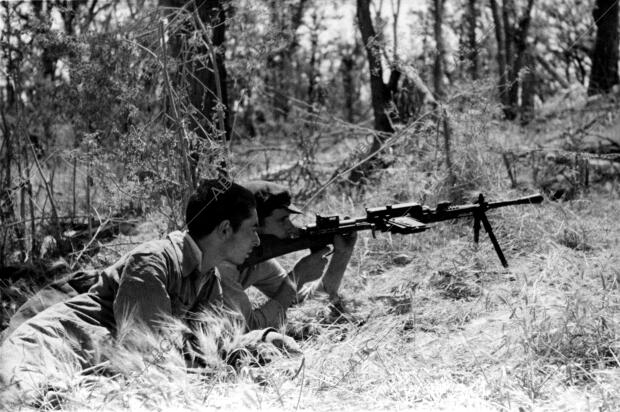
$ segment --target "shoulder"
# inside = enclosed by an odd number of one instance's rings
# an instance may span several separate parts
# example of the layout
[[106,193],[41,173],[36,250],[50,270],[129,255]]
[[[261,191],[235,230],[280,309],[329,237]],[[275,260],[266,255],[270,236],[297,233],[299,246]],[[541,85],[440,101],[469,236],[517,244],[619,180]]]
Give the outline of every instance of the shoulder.
[[177,272],[180,274],[182,266],[182,253],[179,248],[178,242],[168,237],[163,239],[152,240],[141,244],[136,247],[117,263],[117,269],[124,272],[128,270],[135,275],[154,275],[158,277],[167,277]]

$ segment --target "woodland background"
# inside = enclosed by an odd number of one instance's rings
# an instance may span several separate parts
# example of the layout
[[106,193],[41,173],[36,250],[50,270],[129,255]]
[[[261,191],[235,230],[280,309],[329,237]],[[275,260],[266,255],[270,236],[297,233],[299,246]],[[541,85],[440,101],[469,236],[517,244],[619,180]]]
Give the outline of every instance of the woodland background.
[[[546,102],[563,92],[587,90],[588,95],[610,92],[618,82],[618,1],[576,1],[560,5],[545,1],[362,1],[324,2],[316,0],[278,1],[48,1],[2,2],[2,78],[1,83],[2,167],[0,267],[17,262],[34,262],[44,255],[76,253],[77,243],[91,242],[98,227],[104,236],[121,220],[156,209],[165,214],[170,228],[180,226],[184,201],[199,179],[225,173],[244,178],[269,178],[287,183],[301,198],[313,196],[328,183],[343,180],[360,188],[377,170],[387,168],[404,147],[424,150],[424,137],[437,132],[435,150],[443,152],[432,167],[445,168],[448,195],[457,200],[466,182],[451,160],[466,116],[476,116],[476,103],[492,104],[493,119],[529,125]],[[321,161],[321,153],[349,141],[348,158]],[[616,150],[618,146],[604,141],[589,150],[598,153]]]
[[[105,266],[139,242],[182,227],[184,203],[200,178],[228,175],[240,181],[259,178],[285,183],[308,211],[353,216],[363,213],[363,207],[410,201],[432,205],[439,200],[470,202],[482,191],[491,200],[542,191],[549,201],[543,207],[502,212],[494,226],[513,269],[500,272],[489,245],[471,250],[467,221],[404,239],[361,237],[343,290],[350,314],[326,315],[311,304],[292,317],[291,333],[305,342],[306,359],[323,359],[320,367],[308,366],[308,387],[315,395],[304,404],[298,384],[286,394],[285,374],[273,370],[268,388],[253,386],[243,406],[305,407],[322,409],[326,399],[386,407],[470,405],[472,409],[614,409],[617,361],[618,269],[618,178],[620,159],[618,0],[570,0],[561,3],[545,0],[253,0],[83,0],[21,1],[0,3],[0,131],[0,259],[3,328],[16,308],[37,288],[71,269]],[[454,333],[479,333],[483,325],[498,335],[476,346],[487,349],[484,355],[463,354]],[[156,399],[178,405],[175,386],[162,379]],[[430,351],[411,355],[410,346],[426,341],[440,343]],[[577,393],[574,404],[547,404],[567,392]],[[338,370],[337,362],[325,368],[324,359],[358,356]],[[378,337],[398,354],[387,355],[368,340]],[[216,392],[229,393],[231,377],[219,379]],[[126,390],[137,397],[147,389],[131,385]],[[394,375],[404,364],[419,372]],[[118,390],[112,381],[101,383],[108,391]],[[612,380],[601,380],[599,370]]]

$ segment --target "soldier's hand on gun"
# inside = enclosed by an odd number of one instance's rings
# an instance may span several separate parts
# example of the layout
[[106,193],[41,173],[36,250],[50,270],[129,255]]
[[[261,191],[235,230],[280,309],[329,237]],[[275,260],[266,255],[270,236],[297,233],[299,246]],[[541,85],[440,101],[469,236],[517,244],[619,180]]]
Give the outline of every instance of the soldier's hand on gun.
[[346,234],[336,235],[334,237],[334,253],[352,253],[357,239],[357,232],[351,232]]
[[330,248],[326,246],[320,250],[310,254],[311,255],[306,256],[298,261],[294,268],[294,274],[295,280],[300,286],[306,283],[319,279],[322,275],[328,262],[327,255],[331,252]]

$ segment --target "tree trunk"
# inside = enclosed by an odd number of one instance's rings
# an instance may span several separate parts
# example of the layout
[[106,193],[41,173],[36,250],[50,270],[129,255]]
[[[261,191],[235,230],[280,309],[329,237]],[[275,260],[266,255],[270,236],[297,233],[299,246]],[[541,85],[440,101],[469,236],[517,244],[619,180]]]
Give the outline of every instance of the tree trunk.
[[344,99],[344,112],[346,121],[350,123],[354,123],[354,113],[355,87],[353,74],[354,66],[354,57],[353,53],[349,54],[348,53],[343,55],[340,68],[342,76]]
[[[3,187],[0,191],[0,219],[3,224],[3,228],[0,232],[2,239],[0,245],[0,267],[4,266],[5,262],[5,248],[7,245],[6,240],[8,239],[9,247],[18,239],[23,238],[23,233],[21,225],[15,225],[13,229],[10,229],[9,223],[15,223],[15,213],[12,192],[12,180],[11,169],[13,166],[13,145],[11,131],[9,128],[3,106],[1,114],[2,118],[3,144],[5,151],[5,157],[3,167]],[[12,230],[13,234],[10,233]]]
[[391,2],[392,8],[392,25],[393,47],[393,60],[396,61],[398,60],[398,21],[400,14],[401,4],[401,0],[395,0],[395,2]]
[[[516,118],[519,112],[519,96],[520,88],[519,73],[524,65],[526,51],[528,47],[527,38],[531,21],[531,16],[534,0],[529,0],[522,15],[518,20],[518,24],[515,28],[516,14],[515,6],[513,0],[504,0],[502,4],[501,11],[503,31],[503,38],[506,67],[506,81],[500,84],[500,97],[505,96],[502,100],[504,114],[507,119],[512,120]],[[499,11],[495,0],[491,0],[491,6],[495,22],[499,21]],[[497,22],[496,24],[496,35],[499,44],[499,36],[497,33]],[[501,81],[501,70],[500,72],[500,83]]]
[[[65,29],[66,34],[72,37],[75,33],[74,21],[81,3],[80,1],[74,1],[64,0],[60,1],[58,5],[60,6],[59,10],[62,18]],[[50,7],[52,5],[47,5]]]
[[312,16],[312,26],[310,29],[310,58],[308,70],[308,80],[307,101],[311,106],[320,101],[320,93],[318,81],[320,76],[320,62],[318,58],[320,51],[318,41],[320,26],[319,17],[315,10]]
[[529,47],[524,60],[528,70],[524,73],[523,78],[521,92],[521,100],[520,111],[522,124],[526,124],[530,122],[534,115],[534,111],[536,91],[536,75],[535,70],[536,62],[532,54],[533,52]]
[[[55,70],[57,59],[50,50],[50,46],[44,45],[42,47],[41,59],[43,76],[50,78],[53,82],[54,78]],[[44,5],[42,1],[32,1],[31,3],[33,11],[34,16],[38,19],[39,23],[43,22],[45,18],[49,17],[50,11],[48,5],[46,16],[43,15],[43,5]]]
[[443,85],[444,69],[443,60],[444,62],[444,54],[443,25],[443,18],[444,0],[433,0],[434,26],[434,34],[436,49],[433,70],[433,82],[435,94],[438,99],[442,99],[444,95]]
[[[364,47],[366,49],[370,75],[371,95],[375,130],[382,132],[393,133],[393,129],[390,123],[389,118],[386,112],[389,108],[389,94],[386,86],[383,80],[383,71],[381,59],[381,46],[374,43],[377,37],[372,22],[369,7],[370,0],[357,0],[357,15],[358,23]],[[375,137],[379,144],[382,142]]]
[[505,32],[503,26],[502,18],[496,0],[490,0],[490,4],[493,17],[496,38],[497,46],[497,54],[496,56],[497,60],[499,77],[498,84],[498,88],[500,101],[503,107],[507,104],[506,91],[507,71],[506,44],[504,36]]
[[[224,48],[226,29],[226,21],[225,0],[199,0],[195,2],[186,0],[161,0],[162,6],[180,8],[190,3],[190,9],[200,21],[192,29],[200,32],[202,27],[211,28],[212,33],[210,39],[205,39],[191,49],[192,56],[185,56],[183,51],[187,50],[186,42],[189,35],[182,32],[189,27],[189,23],[179,31],[170,35],[170,47],[171,55],[181,61],[190,61],[184,64],[188,73],[187,78],[188,94],[190,102],[198,111],[199,115],[194,117],[192,123],[192,129],[200,136],[204,138],[215,135],[222,140],[229,140],[231,134],[227,86],[227,74],[225,64]],[[199,60],[196,56],[206,56]]]
[[514,17],[514,2],[511,0],[502,0],[502,26],[504,30],[504,47],[506,58],[506,76],[504,94],[505,99],[503,103],[503,111],[506,118],[510,120],[514,119],[516,116],[516,110],[511,106],[513,88],[512,82],[514,78],[514,56],[513,51],[514,29],[511,17]]
[[[1,96],[0,113],[2,124],[3,139],[0,148],[1,153],[3,148],[5,156],[2,163],[3,182],[0,191],[0,213],[2,240],[0,252],[0,267],[5,265],[7,239],[9,251],[16,249],[15,245],[19,244],[22,251],[25,251],[24,239],[25,231],[25,224],[16,222],[13,184],[12,171],[17,165],[18,187],[21,180],[21,172],[19,160],[19,139],[15,139],[13,132],[6,115],[14,115],[18,94],[14,87],[14,77],[19,65],[13,58],[11,47],[13,34],[13,28],[11,24],[11,14],[9,2],[2,2],[5,19],[1,34],[4,40],[1,44],[4,49],[1,53],[7,58],[2,62],[6,96]],[[12,228],[8,223],[14,223]]]
[[502,26],[504,30],[503,41],[504,39],[504,49],[506,57],[506,88],[507,92],[506,103],[509,103],[508,91],[510,87],[509,81],[512,77],[513,61],[514,59],[513,50],[514,30],[511,16],[514,20],[514,4],[513,0],[503,0],[501,4],[502,22]]
[[[370,77],[371,97],[374,120],[374,128],[378,133],[374,134],[372,143],[364,155],[365,158],[374,154],[379,151],[383,143],[386,133],[390,134],[394,132],[389,116],[391,98],[390,91],[383,80],[383,71],[381,59],[381,45],[376,44],[377,36],[371,18],[369,6],[370,0],[357,0],[357,16],[358,24],[364,48],[365,48],[369,67]],[[370,160],[351,171],[349,178],[352,182],[357,183],[363,178],[369,176],[379,163],[376,157]],[[391,75],[392,79],[397,81],[399,73],[393,72]],[[392,80],[390,84],[396,84]]]
[[592,13],[597,26],[596,39],[594,49],[592,52],[592,68],[588,90],[588,95],[609,92],[614,85],[620,83],[618,71],[618,56],[619,38],[618,34],[619,18],[619,4],[618,0],[597,0]]
[[518,113],[519,102],[520,80],[519,76],[521,70],[524,66],[526,54],[528,48],[527,39],[531,18],[531,13],[534,0],[529,0],[523,15],[519,20],[519,24],[516,30],[513,31],[514,35],[514,43],[515,53],[510,69],[510,82],[508,94],[509,100],[509,104],[505,112],[508,119],[515,119]]
[[476,38],[477,17],[476,0],[468,0],[468,22],[467,26],[468,30],[468,58],[470,62],[470,75],[473,80],[477,80],[479,76],[478,57],[478,48]]

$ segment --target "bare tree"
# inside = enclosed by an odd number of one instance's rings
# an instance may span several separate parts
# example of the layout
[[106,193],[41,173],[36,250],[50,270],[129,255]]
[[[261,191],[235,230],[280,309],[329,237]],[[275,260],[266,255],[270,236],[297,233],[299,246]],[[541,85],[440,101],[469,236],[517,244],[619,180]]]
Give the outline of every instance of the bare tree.
[[499,89],[500,100],[503,106],[504,115],[511,120],[515,119],[519,113],[519,98],[521,90],[520,73],[525,66],[529,46],[528,39],[534,0],[529,0],[519,18],[513,0],[503,0],[501,6],[494,0],[490,0],[490,4],[496,29],[496,36],[498,53]]
[[[374,135],[372,143],[367,150],[368,155],[375,153],[380,149],[386,135],[394,132],[389,115],[391,107],[391,88],[395,89],[401,73],[396,69],[391,72],[388,84],[384,83],[383,76],[383,69],[381,57],[383,48],[373,24],[370,11],[370,0],[357,0],[357,20],[362,40],[366,53],[370,75],[371,100],[374,119],[374,129],[378,132]],[[364,177],[369,175],[376,166],[377,157],[354,169],[351,173],[349,179],[353,182],[358,182]]]
[[618,35],[619,17],[619,0],[597,0],[592,13],[597,27],[596,39],[594,49],[592,52],[592,68],[588,90],[588,95],[609,92],[614,84],[620,84],[618,70],[618,56],[619,39]]
[[435,94],[437,98],[441,99],[444,95],[443,85],[444,69],[444,59],[445,51],[443,35],[443,22],[444,6],[445,0],[433,0],[434,27],[435,49],[433,72],[433,81]]
[[537,64],[532,52],[529,48],[525,55],[525,64],[528,68],[523,75],[521,81],[521,99],[520,108],[521,122],[525,124],[534,118],[534,105],[536,93],[536,88],[537,76],[535,68]]
[[500,12],[500,8],[498,5],[496,0],[490,0],[490,4],[493,18],[497,47],[497,51],[496,55],[499,77],[498,88],[501,105],[507,105],[507,67],[506,44],[504,36],[505,31],[504,31],[503,26],[504,26]]
[[470,64],[469,71],[473,80],[477,80],[479,76],[478,48],[476,36],[476,32],[478,16],[478,11],[476,5],[476,0],[468,0],[467,7],[468,5],[467,14],[467,48],[468,46],[467,54]]
[[[390,107],[390,91],[387,84],[383,82],[383,70],[381,58],[382,46],[377,40],[378,36],[373,25],[370,12],[370,0],[357,0],[357,16],[359,28],[363,44],[366,50],[370,75],[371,95],[375,130],[386,133],[393,133],[394,130],[391,124],[388,114]],[[374,145],[377,149],[381,142],[381,138],[376,137]],[[393,72],[390,77],[399,76],[400,75]],[[394,83],[392,78],[389,84]]]
[[[206,137],[210,135],[217,135],[223,140],[229,140],[231,132],[227,84],[227,76],[225,60],[226,21],[228,6],[228,2],[224,0],[161,0],[162,5],[172,10],[183,8],[190,12],[195,21],[183,21],[170,36],[170,53],[182,63],[183,67],[179,72],[186,71],[187,89],[189,100],[193,107],[197,109],[198,113],[193,119],[193,129],[199,136]],[[189,38],[196,33],[201,41],[191,47],[188,46]]]
[[[508,102],[509,104],[505,111],[507,119],[514,119],[518,114],[518,106],[520,86],[521,86],[519,78],[521,70],[524,68],[528,46],[527,38],[531,21],[531,13],[533,6],[534,0],[528,0],[526,8],[521,16],[515,29],[509,30],[513,35],[512,40],[514,44],[514,54],[509,67],[509,81]],[[504,5],[510,4],[514,6],[511,1],[506,1]],[[505,27],[510,27],[510,23],[507,21]]]
[[15,92],[11,76],[15,66],[13,55],[14,53],[10,40],[12,35],[11,12],[8,2],[2,2],[5,20],[2,29],[2,37],[7,41],[3,41],[1,50],[3,59],[5,63],[2,71],[5,76],[4,83],[4,91],[0,108],[1,123],[3,137],[0,152],[4,151],[3,167],[0,171],[4,176],[2,176],[2,188],[0,191],[0,219],[2,222],[2,239],[0,239],[0,267],[4,266],[5,252],[5,247],[15,239],[19,239],[21,250],[26,250],[23,243],[24,231],[23,225],[14,225],[11,231],[9,224],[15,221],[15,207],[12,194],[12,170],[14,167],[14,141],[11,128],[9,126],[7,118],[7,113],[8,109],[12,109],[15,103]]
[[358,97],[359,92],[355,77],[355,71],[357,67],[357,59],[361,53],[361,49],[358,42],[356,41],[354,47],[344,46],[341,54],[342,56],[340,67],[340,71],[342,78],[344,101],[344,114],[346,121],[351,123],[354,122],[354,114],[355,112],[354,105]]
[[[370,12],[370,0],[357,0],[357,15],[358,25],[368,61],[370,76],[371,100],[374,119],[374,128],[376,132],[373,137],[373,141],[362,156],[366,161],[354,168],[350,173],[349,180],[353,182],[358,182],[364,177],[368,177],[377,167],[385,167],[378,155],[387,137],[395,132],[391,120],[399,118],[394,100],[406,92],[410,93],[409,102],[417,102],[420,106],[428,105],[438,118],[438,124],[443,125],[445,134],[446,152],[448,168],[452,177],[451,164],[449,157],[449,144],[451,132],[451,127],[447,112],[433,95],[413,67],[403,64],[395,53],[395,61],[390,62],[390,71],[388,83],[383,81],[384,72],[381,58],[384,45],[381,40],[381,36],[375,31]],[[417,111],[409,105],[398,105],[406,108],[409,113]],[[397,18],[398,4],[393,6],[393,17]],[[442,11],[444,0],[437,0],[440,4]],[[440,29],[438,33],[441,40],[442,34]],[[440,62],[439,70],[444,71]],[[399,87],[400,79],[403,86]],[[437,53],[441,57],[443,53]]]

